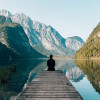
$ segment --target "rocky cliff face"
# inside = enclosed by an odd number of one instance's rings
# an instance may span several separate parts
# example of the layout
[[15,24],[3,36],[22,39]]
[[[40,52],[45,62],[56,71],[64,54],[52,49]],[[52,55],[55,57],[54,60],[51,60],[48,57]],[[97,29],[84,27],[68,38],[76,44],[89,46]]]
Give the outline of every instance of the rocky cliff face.
[[[40,57],[44,56],[42,55],[35,50],[30,46],[28,38],[20,24],[9,22],[9,21],[7,22],[6,18],[4,16],[0,16],[0,19],[2,19],[0,23],[0,42],[2,46],[1,50],[0,54],[1,53],[3,48],[5,48],[5,52],[6,51],[9,49],[10,52],[17,55],[17,57],[23,58],[26,57],[24,58],[31,57]],[[12,57],[10,54],[9,52],[9,56]]]
[[4,9],[3,8],[0,12],[0,15],[4,15],[6,17],[11,17],[12,15],[10,12]]
[[80,49],[84,44],[85,43],[81,38],[77,36],[72,36],[74,37],[68,37],[65,42],[66,46],[71,48],[72,50],[76,51]]
[[[29,39],[30,44],[34,49],[43,54],[49,56],[51,54],[53,54],[55,56],[64,56],[68,55],[66,53],[65,43],[64,45],[65,42],[65,39],[53,28],[51,26],[47,26],[44,24],[40,23],[37,21],[33,21],[27,16],[22,13],[18,13],[13,16],[11,18],[13,22],[16,22],[22,25]],[[70,48],[69,47],[70,51],[72,51],[74,53]]]
[[[14,15],[13,15],[9,12],[5,10],[6,11],[2,10],[0,11],[0,15],[5,15],[3,16],[9,17],[11,18],[13,22],[21,24],[21,25],[23,28],[29,40],[30,45],[36,50],[41,53],[48,56],[48,55],[53,54],[55,56],[68,56],[72,57],[78,48],[82,46],[82,42],[81,44],[80,41],[73,40],[75,43],[76,44],[72,44],[74,43],[69,41],[71,40],[67,39],[65,40],[53,27],[49,26],[46,25],[37,21],[32,21],[30,17],[27,16],[22,13],[17,13]],[[70,47],[70,45],[73,45],[73,48]],[[75,42],[80,42],[78,43]]]

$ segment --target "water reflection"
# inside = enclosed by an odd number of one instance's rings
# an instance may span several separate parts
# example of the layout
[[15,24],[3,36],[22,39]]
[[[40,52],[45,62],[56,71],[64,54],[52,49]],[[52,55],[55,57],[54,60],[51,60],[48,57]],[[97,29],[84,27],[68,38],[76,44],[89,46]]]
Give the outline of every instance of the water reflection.
[[[84,94],[87,92],[82,92],[83,86],[85,84],[90,86],[88,86],[87,89],[90,87],[92,88],[94,87],[99,94],[100,92],[100,62],[95,60],[76,60],[74,61],[70,59],[55,59],[56,63],[55,69],[58,70],[62,70],[63,72],[69,79],[82,96],[83,96],[84,100],[91,100],[89,99],[85,98],[87,94]],[[16,98],[27,86],[41,70],[43,70],[47,69],[47,65],[46,63],[47,59],[30,59],[28,60],[18,60],[11,62],[5,63],[5,61],[1,63],[0,62],[0,67],[8,66],[12,66],[12,64],[15,64],[16,66],[16,71],[14,75],[13,75],[8,83],[4,84],[0,84],[0,100],[16,100]],[[100,100],[98,99],[100,96],[94,91],[93,90],[92,94],[96,94],[98,95],[97,100]],[[90,85],[89,81],[90,81],[93,86]],[[88,92],[88,97],[91,96]],[[87,78],[86,76],[87,74]],[[88,81],[87,79],[88,77]],[[85,89],[84,91],[86,91]],[[75,84],[77,85],[74,85]],[[79,85],[80,84],[82,85]]]
[[33,76],[32,78],[34,78],[36,74],[40,71],[42,70],[40,69],[44,69],[44,67],[39,69],[37,66],[41,63],[45,61],[44,60],[38,59],[39,60],[35,59],[32,59],[28,60],[17,60],[9,63],[8,66],[5,62],[5,66],[3,62],[3,65],[2,63],[0,67],[3,67],[12,66],[12,64],[15,64],[16,66],[16,70],[15,74],[11,77],[10,81],[4,84],[0,84],[0,100],[10,100],[8,99],[12,96],[15,96],[19,94],[23,89],[26,83],[29,83],[28,80],[31,81],[30,73],[34,68],[34,71],[31,76]]
[[80,67],[81,70],[83,70],[84,74],[88,76],[87,77],[90,82],[98,93],[100,94],[100,60],[75,60],[75,64],[79,67]]
[[63,71],[67,78],[68,76],[69,80],[72,80],[74,82],[78,82],[83,79],[84,75],[83,71],[80,70],[75,64],[73,60],[65,60],[61,59],[63,60],[56,60],[57,66],[56,64],[56,69],[61,70]]

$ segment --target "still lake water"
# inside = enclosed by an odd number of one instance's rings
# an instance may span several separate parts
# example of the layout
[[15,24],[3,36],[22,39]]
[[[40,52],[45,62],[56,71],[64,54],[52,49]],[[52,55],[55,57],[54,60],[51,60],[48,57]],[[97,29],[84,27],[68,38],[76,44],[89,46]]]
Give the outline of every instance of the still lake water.
[[[63,59],[56,59],[56,64],[55,69],[58,70],[62,70],[65,75],[66,76],[68,77],[70,81],[74,86],[76,89],[81,95],[84,99],[85,100],[100,100],[100,60],[81,60]],[[0,61],[0,68],[7,66],[12,66],[12,64],[15,64],[16,66],[16,70],[15,74],[13,74],[9,82],[5,84],[0,84],[0,100],[16,100],[17,96],[23,91],[40,71],[43,70],[47,69],[47,67],[46,63],[47,59],[28,59],[24,60],[9,61],[10,62],[4,61]]]

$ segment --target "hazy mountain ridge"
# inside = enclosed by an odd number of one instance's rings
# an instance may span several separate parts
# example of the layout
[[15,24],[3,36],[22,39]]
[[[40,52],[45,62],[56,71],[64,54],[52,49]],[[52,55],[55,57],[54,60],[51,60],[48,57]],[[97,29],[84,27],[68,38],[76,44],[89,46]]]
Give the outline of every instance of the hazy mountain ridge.
[[[3,16],[0,16],[1,19],[2,17],[3,21],[3,23],[1,20],[0,25],[0,35],[1,49],[0,47],[1,52],[0,53],[4,52],[1,50],[4,50],[5,52],[9,51],[11,53],[7,53],[7,55],[6,55],[3,57],[6,58],[6,56],[8,57],[9,54],[10,59],[11,58],[19,58],[17,57],[21,58],[36,57],[44,57],[43,55],[39,53],[30,46],[28,38],[23,29],[21,25],[16,23],[10,22],[8,22],[4,19],[7,19]],[[16,55],[16,57],[13,56],[12,54]],[[5,47],[5,50],[4,49]]]
[[[32,21],[30,17],[27,16],[22,13],[17,13],[14,15],[12,15],[9,11],[3,10],[1,10],[0,13],[0,15],[5,15],[3,16],[9,17],[11,18],[13,22],[21,24],[21,25],[23,28],[29,40],[30,45],[36,50],[41,53],[48,56],[48,55],[53,54],[55,56],[70,56],[72,57],[77,50],[84,44],[83,41],[77,40],[76,38],[76,41],[75,41],[75,37],[74,39],[74,43],[75,42],[78,42],[74,44],[73,43],[68,41],[68,39],[64,39],[53,27],[49,26],[48,26],[37,21]],[[71,41],[73,41],[73,39],[74,38],[70,38]],[[74,45],[72,46],[69,45]],[[76,48],[78,49],[75,49]]]
[[79,49],[76,53],[74,57],[77,58],[100,58],[100,22],[96,27],[95,29],[94,27],[94,29],[90,35],[86,42],[81,49]]
[[68,37],[65,42],[66,46],[70,47],[71,49],[76,51],[80,49],[84,44],[85,43],[81,38],[77,36],[72,36],[74,37]]

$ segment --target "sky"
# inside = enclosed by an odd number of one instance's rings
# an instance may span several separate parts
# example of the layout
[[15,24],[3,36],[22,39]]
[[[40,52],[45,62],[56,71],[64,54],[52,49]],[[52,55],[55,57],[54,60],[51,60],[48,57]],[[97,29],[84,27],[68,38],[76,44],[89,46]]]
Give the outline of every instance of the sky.
[[75,36],[79,36],[85,41],[86,41],[88,37],[100,21],[100,0],[0,0],[0,10],[3,9],[5,9],[9,11],[13,14],[16,14],[18,12],[22,12],[26,15],[30,17],[32,20],[36,20],[47,25],[50,25],[60,33],[62,37],[66,38],[68,37]]

